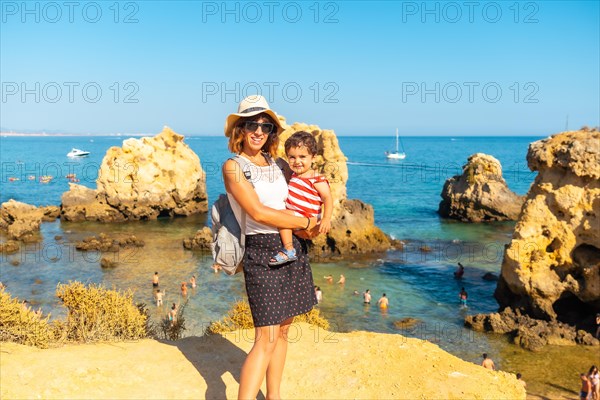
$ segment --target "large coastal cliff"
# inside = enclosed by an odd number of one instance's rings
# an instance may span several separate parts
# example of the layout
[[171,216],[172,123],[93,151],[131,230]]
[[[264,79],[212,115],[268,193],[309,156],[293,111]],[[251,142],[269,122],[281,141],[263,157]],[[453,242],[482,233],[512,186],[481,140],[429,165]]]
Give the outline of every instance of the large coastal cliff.
[[495,294],[501,308],[508,306],[521,309],[530,315],[539,319],[563,321],[585,327],[591,327],[593,314],[600,311],[600,132],[581,130],[560,133],[530,145],[527,157],[529,169],[539,172],[528,193],[511,241],[505,250],[500,279]]

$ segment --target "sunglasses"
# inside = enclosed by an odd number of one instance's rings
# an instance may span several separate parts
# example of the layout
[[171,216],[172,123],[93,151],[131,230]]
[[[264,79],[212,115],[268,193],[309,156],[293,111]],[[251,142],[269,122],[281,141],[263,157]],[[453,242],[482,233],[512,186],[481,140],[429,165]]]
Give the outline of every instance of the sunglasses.
[[250,132],[256,132],[260,126],[263,133],[268,134],[272,134],[275,130],[275,125],[271,123],[261,123],[253,121],[246,121],[243,125],[244,129]]

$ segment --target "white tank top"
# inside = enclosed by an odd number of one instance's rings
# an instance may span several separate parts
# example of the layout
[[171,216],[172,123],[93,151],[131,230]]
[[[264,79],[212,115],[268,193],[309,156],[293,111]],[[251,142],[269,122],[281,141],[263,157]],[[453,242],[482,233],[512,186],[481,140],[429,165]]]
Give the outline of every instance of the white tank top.
[[[281,210],[285,209],[285,201],[288,195],[288,186],[284,176],[280,168],[272,159],[269,166],[258,166],[245,157],[241,156],[247,160],[250,166],[251,178],[252,183],[261,203],[266,206],[277,210]],[[246,214],[246,222],[245,235],[260,234],[278,233],[278,229],[275,227],[259,223]],[[234,213],[237,219],[241,223],[241,218],[242,210],[239,204],[231,194],[227,191],[227,195]]]

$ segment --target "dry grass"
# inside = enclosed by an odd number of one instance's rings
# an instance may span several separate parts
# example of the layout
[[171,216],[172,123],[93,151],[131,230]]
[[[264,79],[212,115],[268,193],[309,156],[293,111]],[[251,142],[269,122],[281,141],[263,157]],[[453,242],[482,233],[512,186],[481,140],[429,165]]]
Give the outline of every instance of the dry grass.
[[328,330],[330,327],[329,321],[320,315],[320,310],[314,307],[310,312],[296,316],[294,319],[294,322],[305,322],[312,325]]
[[146,337],[146,317],[133,302],[133,293],[129,290],[122,292],[106,289],[99,285],[91,284],[86,286],[79,282],[71,282],[67,284],[58,284],[56,292],[57,297],[61,299],[68,310],[66,325],[66,338],[70,341],[83,342],[121,340],[133,340]]
[[22,303],[18,298],[12,298],[3,288],[0,292],[0,341],[8,341],[43,348],[48,348],[53,340],[53,328],[49,322],[50,315],[43,317],[42,315],[31,310],[27,305]]
[[[240,329],[252,329],[254,326],[249,304],[243,300],[239,300],[232,307],[224,318],[219,321],[211,322],[205,332],[207,334],[219,334],[234,331]],[[320,312],[318,309],[314,309],[309,312],[295,317],[293,322],[306,322],[310,324],[318,326],[325,329],[329,329],[329,322],[324,318],[320,316]]]

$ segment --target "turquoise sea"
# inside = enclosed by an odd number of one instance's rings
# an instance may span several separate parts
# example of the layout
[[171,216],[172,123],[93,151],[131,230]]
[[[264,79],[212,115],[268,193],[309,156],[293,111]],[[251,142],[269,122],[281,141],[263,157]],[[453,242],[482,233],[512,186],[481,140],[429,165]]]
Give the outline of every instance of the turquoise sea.
[[[482,280],[486,271],[499,274],[504,245],[510,240],[514,223],[465,224],[441,219],[437,213],[441,190],[446,179],[461,172],[468,156],[480,152],[492,155],[501,162],[508,186],[519,195],[526,193],[535,176],[527,167],[526,156],[529,143],[542,138],[529,137],[402,137],[407,159],[395,161],[385,159],[384,152],[394,146],[394,137],[338,137],[341,149],[348,159],[349,179],[347,183],[348,197],[359,199],[374,206],[376,224],[386,233],[406,243],[405,251],[392,251],[372,257],[325,264],[313,262],[314,281],[323,291],[322,313],[337,331],[364,330],[402,334],[432,341],[465,360],[479,362],[481,353],[488,351],[502,370],[526,369],[533,356],[507,343],[505,338],[476,333],[463,328],[463,317],[468,314],[497,311],[497,304],[493,296],[496,283]],[[152,304],[151,276],[157,270],[166,296],[165,307],[150,306],[155,319],[165,316],[169,303],[181,301],[178,285],[195,274],[199,286],[190,292],[190,299],[186,312],[188,335],[201,335],[204,325],[223,316],[233,301],[244,296],[243,277],[212,273],[210,255],[184,250],[180,242],[206,223],[206,216],[115,224],[51,222],[42,224],[42,243],[26,245],[19,253],[1,258],[0,280],[7,285],[11,293],[56,316],[65,313],[54,296],[57,283],[72,280],[99,283],[119,289],[132,288],[137,300]],[[59,205],[62,193],[68,190],[68,174],[75,173],[80,184],[94,188],[98,169],[107,148],[120,145],[127,137],[0,137],[0,202],[12,199],[36,205]],[[74,241],[100,233],[135,233],[147,243],[143,249],[122,251],[112,256],[120,263],[116,269],[104,270],[99,265],[100,254],[76,252]],[[211,204],[223,190],[219,166],[228,156],[225,138],[190,136],[184,140],[199,156],[207,177],[207,190]],[[360,293],[369,288],[375,301],[385,292],[391,307],[383,314],[376,306],[364,307]],[[540,388],[565,374],[553,371],[549,359],[550,371],[534,379]],[[417,318],[422,322],[412,329],[395,327],[394,322],[406,317]],[[73,147],[90,151],[91,156],[73,161],[65,156]],[[453,280],[452,273],[459,261],[467,268],[462,281]],[[462,286],[469,292],[468,308],[459,307],[458,294]],[[323,277],[346,275],[346,285],[327,284]],[[585,350],[569,349],[575,357],[589,357]],[[39,183],[42,174],[55,177],[48,183]],[[433,249],[428,254],[418,250],[424,244]],[[565,381],[563,389],[570,389]]]

